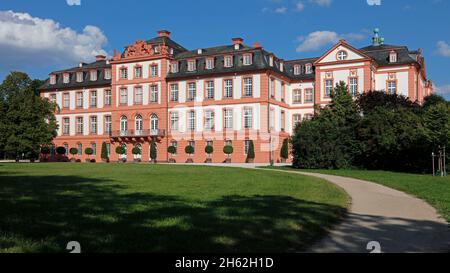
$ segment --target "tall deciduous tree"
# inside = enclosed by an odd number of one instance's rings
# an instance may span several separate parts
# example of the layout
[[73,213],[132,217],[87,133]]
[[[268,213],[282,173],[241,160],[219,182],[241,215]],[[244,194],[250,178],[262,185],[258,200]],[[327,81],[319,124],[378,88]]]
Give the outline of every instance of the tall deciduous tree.
[[56,135],[57,124],[54,114],[57,106],[40,97],[39,98],[37,89],[42,82],[37,80],[31,80],[27,74],[19,72],[13,72],[8,75],[0,86],[0,95],[2,99],[2,104],[1,109],[3,118],[0,127],[2,138],[4,144],[3,148],[6,154],[16,157],[23,154],[30,158],[36,157],[39,153],[41,146],[49,144]]

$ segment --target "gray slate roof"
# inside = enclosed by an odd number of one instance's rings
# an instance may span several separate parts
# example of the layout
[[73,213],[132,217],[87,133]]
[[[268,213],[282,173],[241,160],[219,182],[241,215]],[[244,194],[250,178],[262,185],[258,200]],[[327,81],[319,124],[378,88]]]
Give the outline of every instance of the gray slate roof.
[[[382,66],[386,66],[404,64],[408,64],[415,63],[417,58],[418,52],[416,51],[411,51],[405,46],[383,45],[378,46],[369,46],[359,49],[364,53],[376,61],[378,65]],[[397,62],[393,63],[389,63],[389,55],[391,50],[397,51]]]

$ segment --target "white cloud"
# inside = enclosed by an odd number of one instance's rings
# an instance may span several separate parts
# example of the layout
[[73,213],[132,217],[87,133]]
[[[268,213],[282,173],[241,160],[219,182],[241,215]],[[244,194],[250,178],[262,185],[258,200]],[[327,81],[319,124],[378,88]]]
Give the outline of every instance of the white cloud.
[[296,48],[297,52],[302,52],[318,50],[324,46],[331,44],[337,43],[341,39],[351,40],[354,41],[366,39],[366,35],[357,33],[339,34],[333,31],[317,31],[311,33],[306,36],[301,36],[297,39],[301,44]]
[[304,3],[300,1],[301,2],[297,2],[295,10],[300,12],[304,10],[305,9],[305,5]]
[[446,85],[440,86],[435,86],[434,89],[434,93],[444,96],[450,96],[450,84]]
[[438,55],[446,57],[450,57],[450,45],[447,43],[443,41],[439,41],[437,44],[437,51],[436,51]]
[[332,0],[310,0],[309,2],[316,4],[323,7],[327,7],[331,6],[332,2]]
[[81,0],[66,0],[67,4],[70,6],[80,6],[81,4]]
[[287,8],[283,6],[284,7],[280,7],[275,9],[275,13],[278,13],[283,14],[287,12]]
[[63,27],[58,23],[53,20],[34,17],[27,13],[17,13],[13,11],[0,11],[0,68],[5,69],[18,68],[39,65],[57,64],[62,65],[72,65],[81,61],[88,62],[94,60],[94,56],[100,54],[107,55],[103,48],[107,43],[107,39],[102,30],[97,27],[89,25],[84,28],[82,33],[67,27]]

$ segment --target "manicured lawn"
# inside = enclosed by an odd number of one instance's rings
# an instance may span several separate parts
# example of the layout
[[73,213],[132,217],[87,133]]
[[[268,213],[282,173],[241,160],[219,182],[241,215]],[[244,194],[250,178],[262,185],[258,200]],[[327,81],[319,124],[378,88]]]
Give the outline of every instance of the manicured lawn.
[[[450,223],[450,177],[441,178],[430,175],[423,175],[402,173],[381,171],[351,170],[299,170],[306,172],[312,172],[335,175],[355,178],[378,183],[413,195],[426,201],[437,209],[441,215],[447,219]],[[293,168],[287,167],[283,167],[293,171]]]
[[69,241],[79,241],[83,252],[286,252],[303,250],[324,234],[324,230],[334,223],[346,209],[347,197],[343,191],[321,180],[298,175],[254,170],[194,166],[115,164],[0,164],[0,252],[68,252],[64,249]]

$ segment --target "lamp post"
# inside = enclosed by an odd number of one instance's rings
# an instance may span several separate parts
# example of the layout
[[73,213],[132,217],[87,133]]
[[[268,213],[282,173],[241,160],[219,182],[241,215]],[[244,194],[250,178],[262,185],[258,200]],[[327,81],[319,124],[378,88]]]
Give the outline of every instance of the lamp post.
[[432,153],[432,173],[434,177],[435,175],[435,155],[433,151]]

